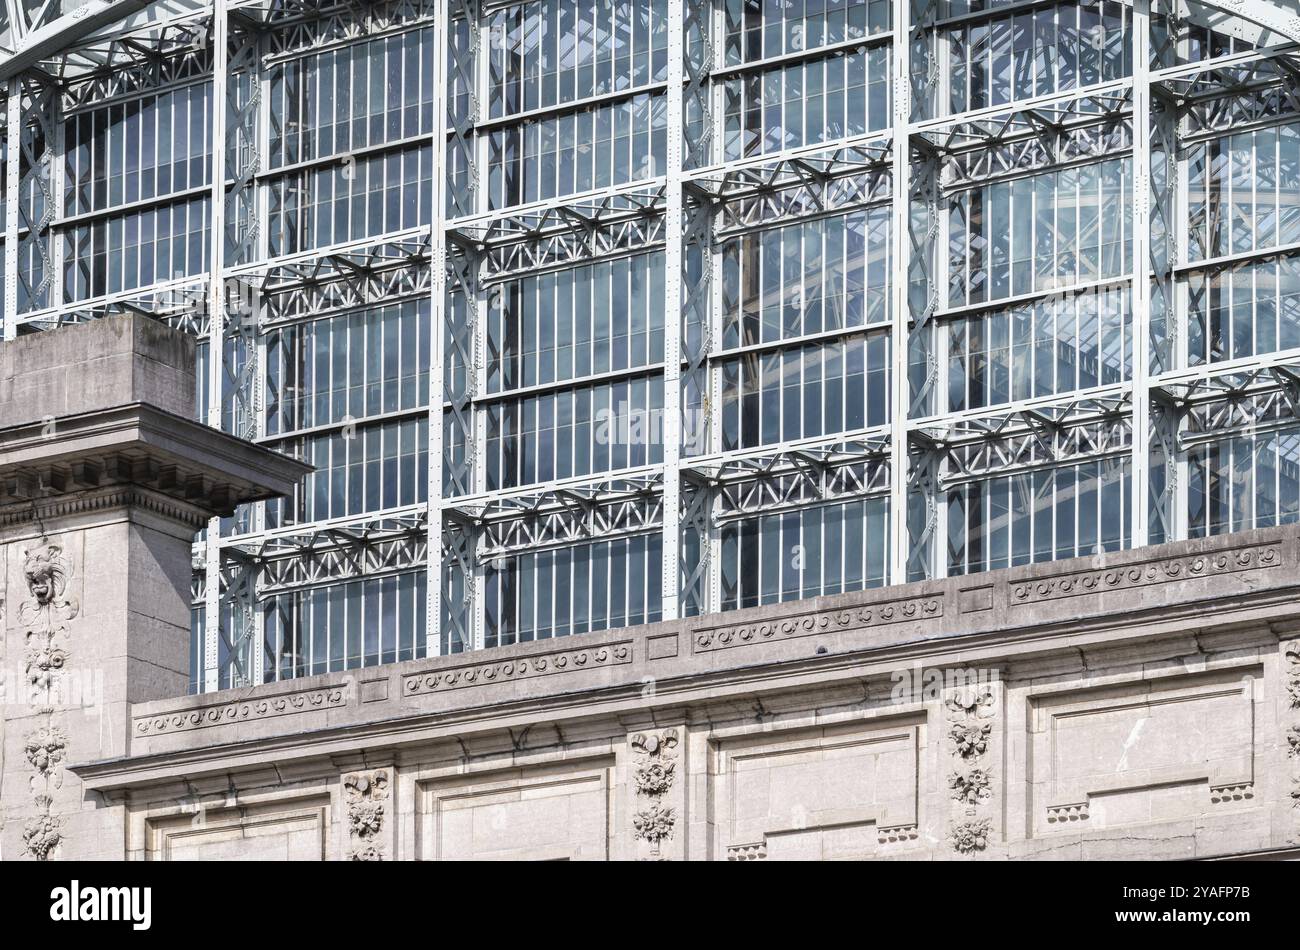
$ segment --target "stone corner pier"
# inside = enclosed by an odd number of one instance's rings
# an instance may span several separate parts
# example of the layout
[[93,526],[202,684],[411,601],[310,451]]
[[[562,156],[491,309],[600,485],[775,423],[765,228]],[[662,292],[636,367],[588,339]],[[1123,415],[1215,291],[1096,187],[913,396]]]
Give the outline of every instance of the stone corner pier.
[[68,763],[130,755],[132,705],[185,695],[189,683],[191,549],[196,534],[214,517],[231,515],[238,504],[288,493],[309,467],[195,422],[195,341],[143,316],[124,315],[20,338],[0,345],[0,612],[3,619],[0,665],[3,676],[0,772],[0,856],[123,858],[126,846],[117,806],[85,791]]

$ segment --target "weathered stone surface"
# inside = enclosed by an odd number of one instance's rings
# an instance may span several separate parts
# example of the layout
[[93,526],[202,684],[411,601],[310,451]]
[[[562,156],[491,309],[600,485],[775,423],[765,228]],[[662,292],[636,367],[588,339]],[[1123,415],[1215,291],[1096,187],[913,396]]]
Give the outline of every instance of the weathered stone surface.
[[0,347],[0,429],[137,403],[147,403],[163,411],[186,418],[193,417],[195,400],[194,339],[152,320],[115,316],[53,333],[30,334]]

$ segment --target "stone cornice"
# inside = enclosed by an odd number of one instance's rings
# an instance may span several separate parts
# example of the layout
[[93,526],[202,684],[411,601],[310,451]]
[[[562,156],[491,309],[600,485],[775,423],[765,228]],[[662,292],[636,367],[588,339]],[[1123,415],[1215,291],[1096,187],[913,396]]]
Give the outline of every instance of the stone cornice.
[[[976,642],[912,642],[889,649],[868,650],[656,679],[652,694],[641,681],[576,689],[510,702],[490,702],[366,721],[348,721],[318,713],[290,720],[295,728],[259,738],[193,745],[114,760],[76,763],[67,766],[90,789],[107,792],[137,785],[162,783],[215,770],[228,774],[273,763],[311,771],[313,762],[329,763],[342,754],[374,754],[449,739],[463,742],[479,736],[516,731],[546,717],[571,732],[574,723],[595,718],[623,719],[632,714],[657,718],[661,709],[676,712],[687,706],[705,709],[720,704],[751,706],[754,696],[810,690],[819,695],[842,684],[859,683],[858,695],[865,700],[870,682],[885,690],[893,671],[921,665],[941,667],[958,663],[1005,669],[1004,678],[1016,675],[1018,644],[986,634]],[[1185,616],[1168,617],[1168,630],[1157,635],[1135,633],[1132,624],[1095,644],[1100,649],[1142,639],[1153,655],[1186,652],[1191,639],[1177,628],[1186,628]],[[1025,629],[1017,641],[1032,659],[1077,652],[1079,647],[1067,633],[1057,631],[1039,636]],[[206,708],[244,707],[258,698],[253,695],[237,703],[218,703]],[[1291,612],[1295,594],[1277,605],[1279,618]],[[228,716],[214,725],[227,725],[237,717]],[[1259,637],[1244,634],[1242,639],[1251,643]]]
[[[433,658],[242,690],[134,706],[133,721],[182,718],[191,732],[184,740],[135,731],[137,757],[73,766],[93,787],[114,788],[216,763],[288,756],[298,760],[363,748],[372,751],[447,737],[479,734],[543,718],[568,725],[597,716],[748,701],[778,691],[830,689],[887,680],[891,672],[920,664],[996,666],[1010,676],[1038,676],[1057,667],[1083,668],[1103,658],[1135,663],[1249,647],[1285,636],[1300,588],[1300,530],[1286,528],[951,579],[740,612],[735,623],[720,625],[711,617],[484,651],[477,657]],[[333,687],[350,682],[343,702],[285,719],[283,728],[242,730],[239,710],[295,686],[299,694]],[[1017,605],[1015,592],[1030,583],[1050,584],[1071,596],[1046,596],[1037,606]],[[1124,580],[1076,594],[1062,579],[1096,577],[1099,572],[1122,572]],[[748,650],[700,648],[701,637],[726,634]],[[612,662],[576,664],[568,654],[593,656],[604,650]],[[892,622],[902,604],[918,605],[908,622]],[[554,669],[556,657],[564,657],[563,675],[537,675]],[[923,609],[930,602],[947,604],[950,610]]]
[[98,489],[91,489],[39,498],[23,503],[0,506],[0,529],[30,524],[45,525],[85,515],[125,508],[148,511],[170,521],[180,522],[198,532],[211,516],[205,508],[135,485],[125,484]]
[[74,511],[77,504],[94,504],[93,498],[77,503],[75,497],[109,488],[139,487],[180,502],[187,522],[195,509],[211,515],[230,515],[238,504],[289,493],[296,481],[312,470],[310,466],[144,403],[135,403],[60,418],[49,424],[28,424],[0,430],[0,518],[22,518],[14,512],[66,498]]

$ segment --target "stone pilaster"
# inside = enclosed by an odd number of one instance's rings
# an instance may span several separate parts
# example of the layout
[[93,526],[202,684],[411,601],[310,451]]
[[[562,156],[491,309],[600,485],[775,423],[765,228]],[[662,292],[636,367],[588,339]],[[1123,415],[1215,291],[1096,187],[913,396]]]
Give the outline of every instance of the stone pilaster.
[[394,859],[394,844],[397,819],[395,804],[395,785],[393,769],[386,767],[351,771],[343,775],[341,796],[347,835],[346,858],[353,861],[381,861]]
[[1285,696],[1284,701],[1287,717],[1283,724],[1290,767],[1290,792],[1293,816],[1292,821],[1292,840],[1300,840],[1300,639],[1281,644],[1282,652]]
[[640,860],[683,860],[686,853],[686,731],[683,727],[674,726],[634,732],[628,736],[630,780],[627,784],[635,857]]
[[997,826],[995,802],[997,783],[995,747],[999,745],[995,725],[1000,696],[997,684],[977,681],[947,690],[943,704],[945,716],[943,740],[947,750],[948,771],[946,776],[949,804],[949,841],[954,851],[962,855],[974,855],[986,850],[993,841]]

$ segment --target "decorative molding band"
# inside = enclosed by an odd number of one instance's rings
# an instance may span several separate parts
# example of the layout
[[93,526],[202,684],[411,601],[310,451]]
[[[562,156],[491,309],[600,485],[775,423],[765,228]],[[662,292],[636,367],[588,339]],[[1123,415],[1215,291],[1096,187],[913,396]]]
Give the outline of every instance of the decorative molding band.
[[1064,823],[1089,820],[1089,803],[1085,801],[1077,804],[1066,804],[1055,806],[1049,806],[1047,810],[1047,823]]
[[726,860],[731,861],[745,861],[764,860],[767,856],[767,848],[765,842],[731,845],[727,847]]
[[38,524],[84,514],[89,514],[123,508],[138,508],[193,526],[196,530],[206,524],[208,516],[201,508],[150,490],[132,486],[82,491],[32,503],[11,504],[0,509],[0,527],[11,527],[34,522]]
[[909,824],[893,826],[880,826],[877,830],[879,844],[888,844],[901,842],[914,841],[919,837],[919,828],[917,824]]
[[186,712],[166,713],[140,717],[135,720],[135,732],[140,735],[187,731],[247,721],[265,719],[305,712],[321,711],[345,705],[345,689],[342,684],[241,702],[217,704]]
[[1012,606],[1029,604],[1113,590],[1122,590],[1277,566],[1282,563],[1280,546],[1276,541],[1231,551],[1187,556],[1180,558],[1084,572],[1077,572],[1011,584],[1007,598]]
[[1253,783],[1241,783],[1243,784],[1215,785],[1210,786],[1210,798],[1212,803],[1217,804],[1254,799],[1254,790]]
[[631,641],[620,641],[615,643],[560,651],[494,662],[473,664],[409,675],[403,679],[403,694],[411,696],[511,681],[561,673],[568,673],[626,664],[632,661]]
[[807,613],[777,620],[710,628],[696,629],[694,636],[695,652],[706,652],[776,640],[850,631],[904,622],[935,619],[943,615],[943,594],[927,595],[825,612]]

